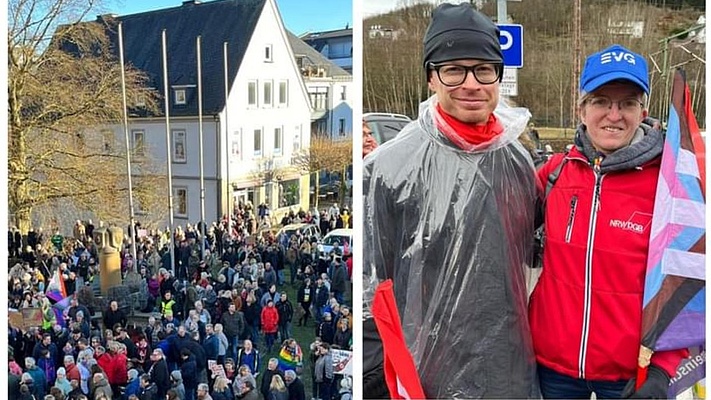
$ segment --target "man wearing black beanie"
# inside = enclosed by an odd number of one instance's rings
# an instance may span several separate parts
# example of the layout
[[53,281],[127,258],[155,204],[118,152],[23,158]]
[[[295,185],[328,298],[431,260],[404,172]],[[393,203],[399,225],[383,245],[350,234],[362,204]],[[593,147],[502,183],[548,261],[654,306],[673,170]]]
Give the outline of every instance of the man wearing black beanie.
[[[363,397],[464,398],[526,398],[538,396],[535,363],[527,317],[527,296],[524,269],[531,255],[536,195],[535,170],[527,150],[516,140],[526,129],[530,115],[527,109],[510,107],[499,100],[499,87],[504,67],[498,28],[490,19],[467,4],[442,4],[433,11],[431,22],[425,36],[423,64],[432,96],[421,104],[418,119],[406,126],[396,138],[375,149],[364,161],[364,298],[366,314],[373,315],[363,323],[364,360]],[[388,308],[386,292],[393,295],[399,317]],[[413,375],[403,368],[410,361],[416,370]],[[401,336],[393,327],[402,327]]]

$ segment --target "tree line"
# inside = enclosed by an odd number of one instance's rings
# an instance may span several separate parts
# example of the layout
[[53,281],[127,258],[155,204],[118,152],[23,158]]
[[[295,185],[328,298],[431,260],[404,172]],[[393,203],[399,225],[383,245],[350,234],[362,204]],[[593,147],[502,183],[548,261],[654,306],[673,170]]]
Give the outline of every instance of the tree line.
[[[636,1],[582,0],[580,57],[582,65],[586,56],[616,42],[645,56],[649,62],[651,94],[649,107],[651,116],[665,120],[668,113],[671,77],[676,66],[686,69],[692,96],[693,107],[700,125],[705,127],[705,43],[698,43],[697,30],[692,30],[673,40],[664,40],[695,27],[704,10],[691,2]],[[539,125],[554,127],[573,127],[577,122],[571,116],[572,95],[577,92],[577,82],[573,82],[573,28],[574,2],[569,0],[526,0],[508,3],[509,23],[521,24],[524,29],[524,66],[518,72],[518,95],[509,99],[531,110],[534,122]],[[419,103],[428,96],[425,73],[422,64],[422,41],[434,4],[409,2],[409,6],[364,20],[363,45],[364,52],[363,93],[363,112],[395,112],[417,117]],[[497,13],[495,0],[485,0],[474,5],[495,20]]]

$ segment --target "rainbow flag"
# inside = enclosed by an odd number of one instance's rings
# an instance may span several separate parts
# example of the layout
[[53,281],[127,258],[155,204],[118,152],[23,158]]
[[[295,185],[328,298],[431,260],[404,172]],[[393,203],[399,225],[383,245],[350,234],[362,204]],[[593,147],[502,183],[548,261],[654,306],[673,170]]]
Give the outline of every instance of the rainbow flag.
[[284,371],[289,370],[296,370],[297,366],[301,365],[303,358],[301,349],[298,343],[295,348],[291,349],[286,346],[282,346],[278,355],[278,364],[280,368]]
[[[650,240],[643,306],[642,339],[641,345],[653,351],[671,350],[703,346],[705,342],[705,146],[691,108],[690,93],[683,71],[677,70],[674,77],[671,106],[656,195]],[[678,386],[677,391],[686,389]]]

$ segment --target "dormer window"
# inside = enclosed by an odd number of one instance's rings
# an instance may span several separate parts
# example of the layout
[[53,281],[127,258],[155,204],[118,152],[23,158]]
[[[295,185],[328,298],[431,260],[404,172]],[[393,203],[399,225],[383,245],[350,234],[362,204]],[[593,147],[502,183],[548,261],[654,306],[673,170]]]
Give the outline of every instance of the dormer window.
[[175,89],[174,93],[175,103],[177,105],[185,105],[186,103],[186,90],[183,88],[179,89]]
[[273,60],[273,48],[271,44],[267,44],[265,47],[264,52],[264,61],[267,62],[272,62]]
[[145,107],[146,105],[146,99],[145,94],[141,93],[139,94],[137,94],[135,98],[135,106],[138,107]]

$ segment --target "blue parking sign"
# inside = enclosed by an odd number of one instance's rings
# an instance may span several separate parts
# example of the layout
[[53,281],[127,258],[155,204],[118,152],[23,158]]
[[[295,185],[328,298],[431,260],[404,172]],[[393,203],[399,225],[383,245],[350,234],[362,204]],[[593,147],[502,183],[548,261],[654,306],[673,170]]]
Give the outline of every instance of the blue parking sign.
[[508,67],[523,68],[523,27],[519,24],[498,24],[500,31],[500,40],[504,61],[504,65]]

